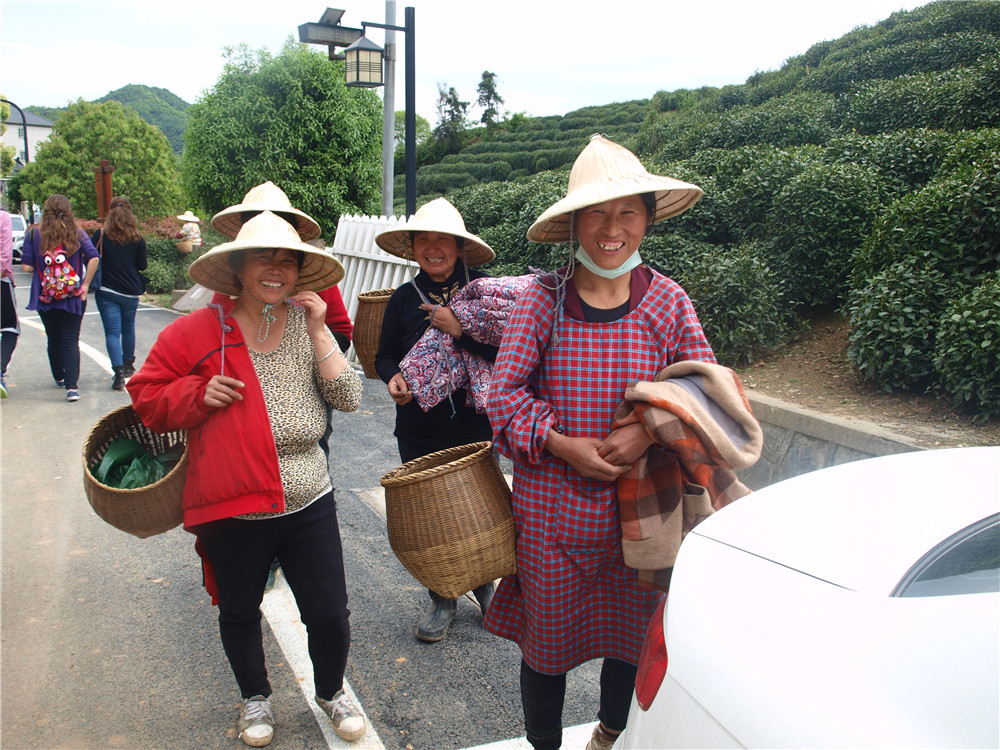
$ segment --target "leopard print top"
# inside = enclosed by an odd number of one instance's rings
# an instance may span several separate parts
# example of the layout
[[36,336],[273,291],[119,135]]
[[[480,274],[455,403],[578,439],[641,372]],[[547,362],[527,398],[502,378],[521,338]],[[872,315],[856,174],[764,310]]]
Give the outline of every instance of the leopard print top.
[[[332,489],[326,457],[318,443],[325,430],[327,418],[326,404],[340,411],[355,411],[360,403],[362,384],[357,372],[348,366],[334,381],[321,378],[316,352],[307,332],[305,314],[302,308],[289,306],[286,326],[282,342],[269,353],[249,352],[262,388],[277,451],[287,514],[301,509]],[[243,519],[258,519],[282,515],[277,513],[255,513],[236,516]],[[330,334],[331,346],[337,345]]]

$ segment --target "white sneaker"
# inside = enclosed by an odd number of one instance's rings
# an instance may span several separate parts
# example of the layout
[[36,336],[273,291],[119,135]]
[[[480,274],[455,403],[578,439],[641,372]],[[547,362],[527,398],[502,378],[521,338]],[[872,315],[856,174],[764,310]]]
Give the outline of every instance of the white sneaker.
[[354,705],[342,689],[329,701],[323,699],[316,695],[315,699],[317,703],[331,719],[336,732],[341,738],[352,742],[361,738],[366,732],[366,722],[359,708]]
[[266,747],[274,738],[274,721],[270,698],[258,695],[247,699],[243,699],[238,724],[239,737],[247,745],[253,747]]

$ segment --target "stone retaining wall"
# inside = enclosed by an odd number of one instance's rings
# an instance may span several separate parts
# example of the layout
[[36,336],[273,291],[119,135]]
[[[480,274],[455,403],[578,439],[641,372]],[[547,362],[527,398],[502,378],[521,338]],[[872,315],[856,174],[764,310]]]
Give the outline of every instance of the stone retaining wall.
[[752,489],[758,489],[781,480],[829,466],[877,456],[920,450],[916,444],[898,437],[874,424],[858,420],[850,420],[807,410],[775,398],[760,394],[748,393],[754,414],[760,422],[764,432],[764,446],[761,459],[752,467],[739,473],[741,480]]

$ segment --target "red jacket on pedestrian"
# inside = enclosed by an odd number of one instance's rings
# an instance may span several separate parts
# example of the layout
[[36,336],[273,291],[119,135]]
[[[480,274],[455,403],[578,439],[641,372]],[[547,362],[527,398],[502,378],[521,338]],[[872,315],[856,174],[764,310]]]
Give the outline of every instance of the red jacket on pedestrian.
[[317,293],[327,304],[325,323],[331,332],[343,334],[350,342],[353,331],[353,325],[346,308],[339,287],[335,285]]
[[[219,519],[256,512],[283,512],[285,506],[276,448],[262,390],[242,334],[231,313],[235,303],[227,298],[222,305],[229,331],[223,332],[218,307],[202,308],[174,321],[161,332],[139,371],[126,384],[137,414],[149,429],[159,432],[187,429],[188,465],[183,500],[185,528]],[[218,373],[243,381],[242,400],[221,408],[206,407],[203,400],[208,381]]]

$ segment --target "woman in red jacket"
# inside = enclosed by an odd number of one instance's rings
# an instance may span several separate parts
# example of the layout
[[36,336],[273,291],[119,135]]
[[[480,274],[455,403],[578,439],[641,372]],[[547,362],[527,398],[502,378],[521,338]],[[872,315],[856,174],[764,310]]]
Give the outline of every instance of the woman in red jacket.
[[316,292],[339,282],[344,269],[331,255],[303,242],[290,223],[267,210],[246,221],[233,241],[220,245],[196,260],[188,270],[193,280],[232,299],[194,312],[163,329],[142,367],[127,385],[138,415],[154,431],[188,430],[189,464],[183,502],[185,528],[197,536],[196,547],[206,563],[206,583],[218,596],[220,636],[243,698],[238,727],[241,740],[253,747],[269,745],[275,732],[262,640],[260,607],[271,561],[278,557],[305,624],[315,677],[316,701],[330,717],[339,736],[354,742],[367,731],[363,715],[342,690],[350,639],[346,586],[339,529],[326,459],[318,444],[326,425],[327,405],[348,412],[358,408],[362,384],[325,325],[326,306]]

